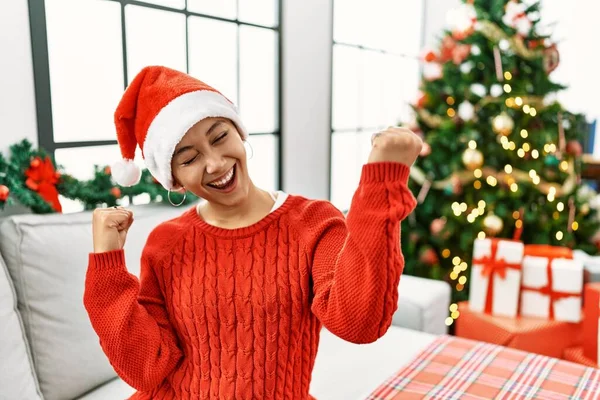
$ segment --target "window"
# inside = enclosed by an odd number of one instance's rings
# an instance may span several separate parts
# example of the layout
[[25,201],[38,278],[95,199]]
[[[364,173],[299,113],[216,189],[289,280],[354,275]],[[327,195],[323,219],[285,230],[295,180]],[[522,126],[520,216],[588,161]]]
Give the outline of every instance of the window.
[[[255,155],[249,162],[250,173],[258,186],[271,190],[281,187],[280,135],[280,0],[78,0],[30,0],[30,11],[37,109],[39,145],[55,156],[57,163],[65,166],[66,172],[80,179],[92,178],[93,163],[107,164],[120,158],[113,121],[113,113],[125,88],[145,65],[158,64],[187,72],[213,86],[238,105],[243,120],[251,135],[249,140]],[[221,61],[217,64],[204,62],[205,54],[216,54]],[[136,161],[144,167],[139,151]]]
[[424,0],[376,0],[368,2],[353,0],[334,0],[332,93],[331,172],[330,198],[334,205],[343,210],[348,209],[358,184],[362,166],[367,160],[370,150],[370,140],[371,134],[385,127],[407,121],[411,111],[408,104],[416,95],[419,83],[419,66],[418,55],[422,46],[423,16]]

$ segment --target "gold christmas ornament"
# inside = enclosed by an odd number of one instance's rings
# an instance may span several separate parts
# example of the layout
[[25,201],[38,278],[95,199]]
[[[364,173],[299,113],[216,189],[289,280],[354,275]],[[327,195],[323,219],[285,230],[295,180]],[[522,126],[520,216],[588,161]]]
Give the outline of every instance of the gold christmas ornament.
[[514,120],[506,113],[504,112],[499,115],[493,118],[492,123],[492,128],[495,133],[503,136],[507,136],[511,134],[514,128]]
[[462,159],[463,163],[468,170],[473,171],[479,168],[483,165],[484,161],[484,156],[479,150],[475,149],[467,148],[462,155]]
[[483,221],[484,229],[487,234],[491,236],[496,236],[502,231],[503,227],[503,222],[501,218],[490,212]]

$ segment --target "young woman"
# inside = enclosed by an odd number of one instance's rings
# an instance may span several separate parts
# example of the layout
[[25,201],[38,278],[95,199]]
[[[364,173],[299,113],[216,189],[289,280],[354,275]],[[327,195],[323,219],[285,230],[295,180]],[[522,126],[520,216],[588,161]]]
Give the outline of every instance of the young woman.
[[118,184],[133,185],[139,178],[139,171],[132,162],[137,144],[152,175],[168,190],[187,190],[204,199],[177,218],[162,223],[149,235],[142,254],[139,280],[126,270],[123,245],[134,214],[121,207],[94,210],[93,219],[93,246],[86,277],[84,303],[102,347],[118,375],[137,391],[131,399],[308,399],[311,376],[322,325],[341,338],[354,343],[371,343],[386,333],[397,305],[397,290],[404,263],[399,246],[399,222],[413,210],[416,201],[406,186],[410,168],[420,151],[422,140],[406,129],[390,128],[373,136],[372,151],[363,171],[347,219],[331,203],[279,192],[270,193],[255,186],[249,176],[244,142],[248,136],[234,106],[216,90],[185,74],[163,67],[145,67],[126,90],[115,114],[118,140],[125,161],[111,168]]

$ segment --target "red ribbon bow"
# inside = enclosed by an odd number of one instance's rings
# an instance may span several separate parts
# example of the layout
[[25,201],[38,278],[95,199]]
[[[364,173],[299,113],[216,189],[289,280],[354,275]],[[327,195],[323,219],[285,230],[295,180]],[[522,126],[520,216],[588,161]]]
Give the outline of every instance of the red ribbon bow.
[[561,299],[572,297],[579,297],[579,294],[569,293],[565,292],[561,292],[553,290],[552,262],[556,258],[565,258],[561,256],[557,256],[555,257],[548,257],[548,261],[546,269],[547,273],[547,279],[548,283],[545,287],[537,288],[530,287],[523,285],[521,286],[521,290],[525,290],[530,291],[537,292],[550,297],[549,310],[549,319],[554,319],[554,302]]
[[502,258],[498,259],[497,254],[499,241],[492,239],[491,248],[491,254],[474,260],[473,263],[484,265],[481,274],[484,277],[489,277],[486,296],[486,302],[484,312],[490,314],[492,313],[492,308],[494,292],[494,275],[498,274],[502,279],[506,279],[506,272],[508,268],[519,270],[521,269],[521,263],[510,263]]
[[36,192],[54,208],[58,212],[62,212],[62,208],[60,203],[56,186],[60,176],[55,170],[52,162],[49,157],[42,161],[40,157],[36,157],[32,162],[30,166],[25,172],[27,179],[25,183],[29,189]]

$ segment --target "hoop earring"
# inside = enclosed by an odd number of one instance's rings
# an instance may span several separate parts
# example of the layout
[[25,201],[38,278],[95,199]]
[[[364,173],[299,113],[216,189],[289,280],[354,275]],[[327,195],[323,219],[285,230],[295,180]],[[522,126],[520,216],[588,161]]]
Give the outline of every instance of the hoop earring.
[[[249,141],[245,140],[247,141],[244,141],[244,145],[248,144],[247,145],[249,146],[251,153],[251,154],[248,158],[248,159],[252,159],[254,154],[253,148]],[[248,151],[249,150],[246,150],[246,154]]]
[[169,188],[167,198],[168,196],[168,201],[169,201],[171,205],[176,207],[180,206],[185,202],[187,195],[187,191],[184,192],[184,196],[180,203],[175,204],[171,199],[171,188],[170,190]]

